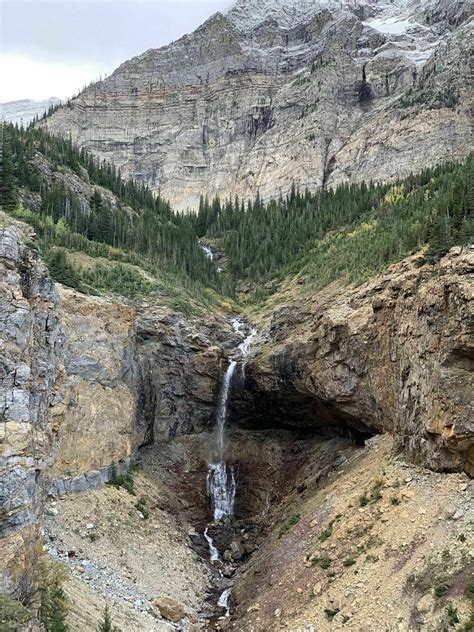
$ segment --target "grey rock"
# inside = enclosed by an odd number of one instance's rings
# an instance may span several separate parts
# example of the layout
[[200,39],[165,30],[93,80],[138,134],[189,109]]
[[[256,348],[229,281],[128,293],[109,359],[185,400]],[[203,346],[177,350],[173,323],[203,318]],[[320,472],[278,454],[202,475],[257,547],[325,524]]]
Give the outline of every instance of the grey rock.
[[[342,181],[385,180],[402,176],[445,160],[447,146],[453,159],[463,158],[470,152],[469,133],[469,42],[473,29],[468,20],[473,8],[458,0],[434,11],[432,3],[380,2],[270,2],[266,0],[241,0],[227,14],[216,13],[197,30],[164,48],[152,49],[122,64],[105,80],[94,83],[40,124],[54,133],[72,137],[76,143],[120,167],[125,176],[136,176],[181,208],[198,206],[199,194],[253,197],[258,189],[264,199],[288,192],[293,181],[303,189],[337,184]],[[443,96],[447,90],[459,104],[449,108]],[[400,32],[392,33],[386,24],[392,19],[402,26]]]

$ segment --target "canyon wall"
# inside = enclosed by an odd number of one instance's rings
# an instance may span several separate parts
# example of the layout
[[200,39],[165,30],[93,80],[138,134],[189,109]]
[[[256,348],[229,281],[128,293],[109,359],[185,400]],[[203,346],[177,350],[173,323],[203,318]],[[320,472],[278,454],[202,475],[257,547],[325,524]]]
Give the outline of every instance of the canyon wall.
[[[165,444],[171,438],[202,436],[204,442],[213,425],[215,403],[226,359],[238,344],[226,315],[216,313],[205,319],[186,318],[150,301],[134,306],[115,300],[90,296],[53,284],[38,256],[31,229],[2,215],[0,240],[2,353],[0,402],[2,450],[1,529],[2,589],[17,595],[31,588],[29,571],[39,533],[46,495],[99,488],[110,477],[112,463],[124,468],[142,445]],[[377,432],[393,434],[396,447],[415,461],[432,469],[473,472],[473,287],[474,253],[454,248],[438,265],[422,265],[416,257],[391,267],[386,274],[358,288],[342,288],[336,284],[318,293],[299,285],[298,299],[280,296],[280,307],[259,322],[260,337],[243,375],[239,370],[233,390],[229,423],[258,430],[298,428],[306,432],[337,432],[358,439]]]
[[0,384],[1,469],[0,508],[0,555],[2,562],[0,585],[2,592],[15,592],[23,598],[31,587],[29,568],[39,536],[38,516],[42,513],[45,490],[45,473],[53,463],[53,444],[48,415],[53,396],[53,385],[60,368],[64,340],[58,317],[59,295],[45,268],[38,260],[37,252],[23,243],[32,237],[32,232],[23,225],[13,224],[7,227],[2,222],[0,230],[0,317],[1,339]]
[[181,316],[149,305],[140,317],[135,307],[114,300],[84,295],[53,283],[38,256],[32,229],[1,214],[0,218],[1,314],[0,412],[2,449],[0,503],[0,551],[4,560],[1,578],[2,590],[19,595],[31,589],[31,569],[35,563],[39,530],[47,494],[61,494],[99,488],[111,477],[113,465],[119,469],[128,466],[139,447],[157,436],[162,439],[211,427],[215,400],[219,384],[223,353],[215,337],[232,340],[231,327],[215,317],[193,324]]
[[388,432],[394,436],[396,449],[404,452],[414,461],[436,470],[465,471],[472,476],[474,472],[474,412],[473,408],[474,376],[474,251],[455,248],[436,265],[423,264],[422,257],[413,257],[393,266],[383,275],[355,289],[343,289],[335,284],[320,292],[303,291],[303,298],[283,306],[270,317],[262,331],[263,341],[247,369],[246,390],[236,395],[235,414],[242,424],[267,426],[280,417],[286,425],[320,428],[339,427],[365,434]]

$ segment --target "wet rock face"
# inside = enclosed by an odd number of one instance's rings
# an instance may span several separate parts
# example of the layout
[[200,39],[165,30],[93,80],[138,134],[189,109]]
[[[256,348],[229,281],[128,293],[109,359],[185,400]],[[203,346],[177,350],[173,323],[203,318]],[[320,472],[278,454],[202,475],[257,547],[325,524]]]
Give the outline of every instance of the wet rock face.
[[[450,3],[449,12],[442,2],[438,6],[372,3],[297,3],[293,7],[254,0],[239,4],[227,14],[216,14],[194,32],[166,47],[148,51],[122,64],[110,77],[91,86],[41,124],[53,133],[61,134],[120,167],[123,174],[143,181],[181,208],[198,207],[199,194],[250,197],[258,190],[265,199],[289,192],[293,181],[303,189],[337,184],[342,181],[381,180],[404,176],[446,159],[446,146],[450,147],[450,158],[460,159],[469,153],[469,10],[460,2]],[[449,93],[455,101],[447,102],[442,95]],[[393,20],[401,29],[393,33]]]
[[211,316],[205,321],[189,322],[180,315],[164,309],[149,307],[142,310],[136,324],[136,350],[139,373],[137,388],[137,418],[146,428],[145,444],[211,429],[214,422],[215,404],[225,363],[225,356],[222,348],[223,336],[228,335],[232,345],[231,327],[218,318]]
[[[249,390],[246,406],[259,411],[258,401],[281,401],[287,392],[294,401],[305,401],[304,413],[299,418],[307,428],[345,424],[361,431],[388,432],[394,435],[396,447],[417,462],[434,469],[474,471],[474,436],[472,400],[474,385],[473,365],[474,299],[472,276],[474,269],[474,253],[454,249],[437,265],[418,268],[414,258],[393,266],[385,275],[354,290],[330,290],[275,313],[264,334],[267,338],[247,368]],[[298,425],[294,412],[286,417],[286,423]]]

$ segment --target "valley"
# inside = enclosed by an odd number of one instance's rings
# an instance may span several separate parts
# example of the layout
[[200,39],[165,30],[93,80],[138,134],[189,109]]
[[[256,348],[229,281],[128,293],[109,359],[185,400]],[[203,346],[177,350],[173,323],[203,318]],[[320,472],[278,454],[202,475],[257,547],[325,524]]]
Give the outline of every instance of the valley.
[[25,126],[2,121],[0,262],[0,631],[13,632],[465,632],[474,628],[474,400],[474,164],[470,126],[469,37],[472,32],[472,7],[461,1],[237,0],[227,11],[214,14],[192,34],[123,62],[110,76],[95,82]]

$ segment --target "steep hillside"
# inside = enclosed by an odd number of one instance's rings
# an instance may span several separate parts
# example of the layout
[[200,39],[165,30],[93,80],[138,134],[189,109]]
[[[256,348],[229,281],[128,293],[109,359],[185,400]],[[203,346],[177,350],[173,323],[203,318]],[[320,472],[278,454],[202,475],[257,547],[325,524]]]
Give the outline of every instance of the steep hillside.
[[344,181],[385,180],[405,175],[441,161],[466,157],[470,144],[469,40],[472,33],[469,4],[462,2],[369,2],[365,0],[306,2],[281,2],[274,0],[239,0],[227,14],[217,13],[193,33],[164,48],[150,50],[122,64],[110,77],[92,85],[41,123],[47,130],[67,137],[121,168],[123,174],[146,183],[178,207],[197,207],[199,194],[250,197],[258,190],[265,199],[289,192],[292,182],[311,189]]
[[220,275],[199,244],[193,218],[181,216],[173,211],[169,204],[146,187],[131,180],[124,182],[113,166],[105,162],[100,163],[84,151],[79,152],[70,140],[59,139],[33,127],[26,130],[3,124],[2,128],[3,174],[1,186],[2,206],[7,212],[33,226],[38,236],[41,253],[55,280],[86,293],[112,292],[132,300],[151,293],[163,301],[188,312],[223,300],[221,296],[232,294],[232,285],[225,276]]

